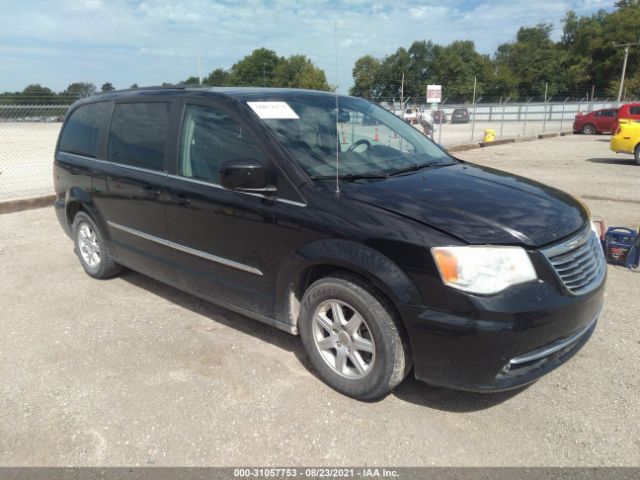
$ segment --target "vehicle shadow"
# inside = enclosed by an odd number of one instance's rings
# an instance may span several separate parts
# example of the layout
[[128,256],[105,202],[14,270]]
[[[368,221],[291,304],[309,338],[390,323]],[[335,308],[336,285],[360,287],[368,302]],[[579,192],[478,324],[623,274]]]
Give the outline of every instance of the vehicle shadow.
[[126,270],[120,275],[121,279],[136,287],[140,288],[204,317],[208,318],[211,322],[223,325],[259,339],[288,352],[293,353],[307,369],[310,369],[303,347],[298,337],[271,326],[219,306],[173,287],[131,270]]
[[586,160],[589,162],[594,163],[622,165],[636,166],[633,160],[633,156],[626,158],[592,158]]
[[[273,327],[227,309],[131,270],[126,270],[118,277],[133,286],[147,291],[190,311],[207,318],[213,323],[224,325],[268,343],[287,352],[293,353],[304,368],[320,382],[322,381],[310,364],[299,337],[290,334]],[[469,412],[487,409],[504,402],[522,391],[527,387],[506,392],[490,394],[480,394],[430,386],[415,379],[412,371],[402,384],[393,391],[392,395],[409,403],[450,412]]]
[[417,380],[410,374],[401,385],[394,390],[393,394],[398,398],[404,401],[418,405],[443,411],[457,413],[473,412],[488,409],[500,404],[525,391],[531,384],[515,389],[503,392],[491,393],[480,393],[460,391],[446,388],[431,386]]

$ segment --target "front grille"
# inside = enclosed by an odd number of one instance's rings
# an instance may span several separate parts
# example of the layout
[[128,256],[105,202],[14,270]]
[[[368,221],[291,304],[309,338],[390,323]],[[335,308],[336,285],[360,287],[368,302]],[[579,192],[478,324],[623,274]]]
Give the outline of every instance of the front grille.
[[595,234],[588,228],[569,240],[553,246],[542,251],[553,267],[556,273],[569,292],[576,295],[584,294],[598,287],[603,281],[606,270],[606,263],[602,248]]

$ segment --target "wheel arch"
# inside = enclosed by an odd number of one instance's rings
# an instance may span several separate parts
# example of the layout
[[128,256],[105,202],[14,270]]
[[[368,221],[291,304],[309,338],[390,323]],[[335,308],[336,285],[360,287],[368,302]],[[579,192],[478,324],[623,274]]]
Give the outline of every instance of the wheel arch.
[[82,211],[89,215],[102,231],[105,237],[108,238],[108,230],[106,224],[92,200],[91,195],[85,190],[79,187],[72,187],[67,192],[65,198],[65,217],[70,230],[71,231],[75,217],[78,212]]
[[390,301],[399,315],[398,305],[402,303],[420,303],[421,297],[417,287],[401,268],[383,254],[365,245],[349,240],[328,239],[314,241],[300,248],[285,261],[276,278],[276,296],[275,315],[277,320],[297,327],[301,300],[307,288],[318,279],[336,273],[345,273],[354,275],[371,284]]

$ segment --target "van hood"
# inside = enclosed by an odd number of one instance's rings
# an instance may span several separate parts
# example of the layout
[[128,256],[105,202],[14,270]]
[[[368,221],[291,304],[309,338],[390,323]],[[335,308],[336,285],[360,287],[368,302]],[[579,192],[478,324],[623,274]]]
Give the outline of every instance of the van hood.
[[445,232],[471,244],[519,244],[537,248],[577,232],[588,220],[587,210],[576,199],[561,191],[521,177],[497,170],[468,163],[461,163],[449,166],[428,168],[409,174],[374,181],[343,184],[343,195],[409,218]]

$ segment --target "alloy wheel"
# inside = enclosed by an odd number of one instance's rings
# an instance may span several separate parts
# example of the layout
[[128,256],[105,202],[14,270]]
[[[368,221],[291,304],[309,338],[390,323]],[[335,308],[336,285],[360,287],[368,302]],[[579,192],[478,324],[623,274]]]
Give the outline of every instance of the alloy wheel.
[[313,316],[313,334],[314,344],[326,364],[336,373],[346,378],[355,380],[363,378],[370,372],[375,361],[375,346],[371,331],[364,317],[350,305],[337,299],[331,299],[321,303],[316,309]]
[[82,223],[78,229],[78,245],[83,261],[91,268],[95,268],[99,265],[101,258],[101,253],[100,248],[95,231],[93,229],[88,223]]

